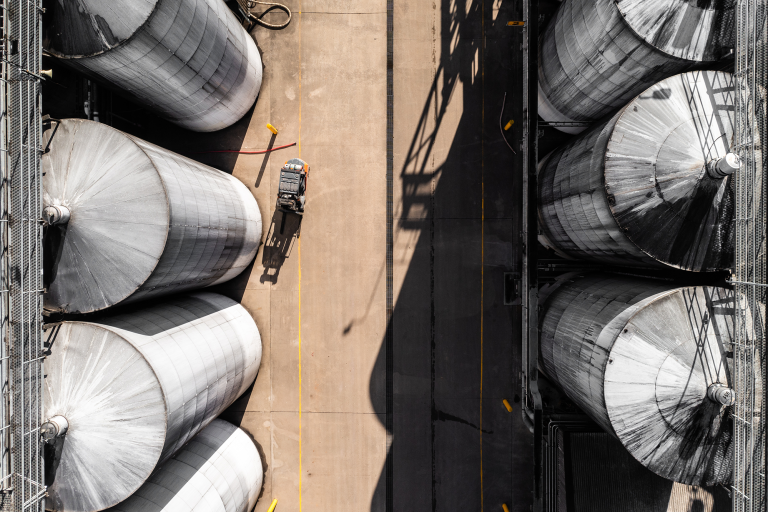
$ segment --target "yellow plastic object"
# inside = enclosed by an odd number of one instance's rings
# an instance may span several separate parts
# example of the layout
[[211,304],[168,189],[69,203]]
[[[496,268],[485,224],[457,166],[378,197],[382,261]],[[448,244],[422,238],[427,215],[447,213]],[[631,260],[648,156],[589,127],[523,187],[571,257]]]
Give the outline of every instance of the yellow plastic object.
[[509,512],[509,509],[507,505],[506,504],[502,504],[503,511],[505,512]]
[[512,412],[513,409],[511,405],[508,401],[509,400],[504,399],[503,402],[504,405],[508,411],[508,412]]
[[[268,508],[268,512],[274,512],[275,509],[278,502],[279,501],[275,498],[272,502],[269,509]],[[270,126],[272,125],[267,125]],[[508,512],[508,510],[506,511]]]
[[507,26],[524,26],[526,22],[522,21],[508,21],[507,24]]
[[276,135],[278,134],[278,130],[273,125],[268,123],[266,126],[272,133]]
[[504,129],[505,131],[510,129],[514,123],[514,120],[510,120],[505,126]]

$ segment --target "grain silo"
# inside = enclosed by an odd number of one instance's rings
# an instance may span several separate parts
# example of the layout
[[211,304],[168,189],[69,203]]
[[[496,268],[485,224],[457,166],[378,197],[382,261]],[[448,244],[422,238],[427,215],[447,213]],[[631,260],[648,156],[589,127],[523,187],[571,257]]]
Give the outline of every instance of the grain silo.
[[724,288],[706,287],[677,287],[667,282],[657,282],[607,275],[594,274],[565,279],[557,285],[544,305],[541,330],[541,356],[545,373],[558,384],[575,403],[607,432],[617,437],[632,456],[649,469],[664,478],[691,485],[727,484],[731,480],[733,451],[730,407],[734,399],[731,383],[733,320],[733,292]]
[[[232,278],[244,270],[254,258],[260,242],[262,223],[257,203],[248,188],[232,176],[99,123],[71,119],[62,121],[52,139],[49,152],[43,155],[45,216],[49,224],[46,234],[46,280],[45,305],[47,309],[69,313],[86,313],[124,303],[216,284]],[[47,141],[54,130],[48,130],[45,135]]]
[[137,309],[91,321],[68,321],[52,327],[50,355],[46,359],[46,376],[44,390],[45,417],[49,419],[42,431],[49,432],[56,454],[49,458],[49,497],[46,505],[56,511],[98,511],[120,503],[142,486],[159,463],[167,460],[236,399],[253,383],[259,368],[262,350],[260,335],[251,315],[240,305],[228,298],[213,293],[198,293],[141,309]]
[[[539,48],[539,113],[546,122],[591,122],[609,114],[658,81],[689,69],[695,64],[714,61],[727,54],[732,46],[734,0],[565,0],[543,34]],[[584,128],[560,127],[564,131],[577,134]]]
[[180,511],[211,512],[252,512],[261,490],[263,479],[263,470],[260,456],[254,443],[244,431],[223,420],[215,419],[172,457],[159,466],[145,484],[129,498],[108,511],[113,512],[163,512]]
[[568,258],[586,258],[610,264],[652,267],[671,267],[695,271],[712,271],[730,268],[733,256],[732,225],[734,192],[731,174],[739,169],[739,160],[732,152],[734,126],[733,77],[728,72],[696,71],[670,77],[647,89],[611,118],[581,135],[543,159],[539,171],[539,206],[540,242]]
[[262,80],[262,63],[256,44],[222,0],[59,0],[49,5],[46,48],[51,54],[88,73],[97,75],[128,94],[169,120],[185,128],[205,132],[218,130],[234,124],[251,108],[259,92]]

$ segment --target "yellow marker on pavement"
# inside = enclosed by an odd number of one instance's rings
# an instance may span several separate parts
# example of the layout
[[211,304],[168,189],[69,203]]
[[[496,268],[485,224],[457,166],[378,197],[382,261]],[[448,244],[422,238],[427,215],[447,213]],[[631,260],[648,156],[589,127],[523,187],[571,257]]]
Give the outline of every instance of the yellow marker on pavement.
[[505,125],[504,130],[506,131],[510,129],[514,123],[514,120],[511,120]]
[[502,504],[503,511],[505,512],[509,512],[509,509],[507,505],[506,504]]
[[508,21],[507,24],[507,26],[524,26],[526,22],[522,21]]
[[268,123],[266,126],[272,133],[276,135],[278,134],[278,130],[273,125]]
[[512,409],[513,411],[511,404],[507,401],[509,400],[504,399],[503,402],[504,405],[508,411],[508,412],[512,412]]
[[[275,509],[278,502],[279,501],[275,498],[271,504],[270,509],[269,507],[268,512],[274,512]],[[508,508],[507,511],[505,512],[508,512]],[[272,125],[267,125],[270,126]],[[506,505],[505,506],[506,508]]]

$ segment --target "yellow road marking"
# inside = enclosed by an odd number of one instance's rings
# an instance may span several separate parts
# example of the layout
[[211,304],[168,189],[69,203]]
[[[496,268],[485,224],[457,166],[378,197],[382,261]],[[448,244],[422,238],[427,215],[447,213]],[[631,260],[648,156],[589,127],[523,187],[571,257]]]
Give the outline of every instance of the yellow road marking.
[[299,459],[299,511],[301,512],[302,508],[302,478],[303,474],[302,461],[302,387],[301,344],[301,248],[300,237],[297,241],[298,269],[298,325],[299,365],[298,363],[299,373]]

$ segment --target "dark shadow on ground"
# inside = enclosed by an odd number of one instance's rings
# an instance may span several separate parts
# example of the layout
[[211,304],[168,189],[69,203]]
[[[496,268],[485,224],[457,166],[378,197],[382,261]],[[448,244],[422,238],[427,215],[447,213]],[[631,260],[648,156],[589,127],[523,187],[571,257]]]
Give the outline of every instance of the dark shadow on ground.
[[724,512],[732,510],[728,492],[722,487],[708,487],[684,486],[665,479],[653,473],[633,458],[618,440],[596,428],[594,432],[575,432],[561,431],[558,437],[558,495],[569,511],[578,512],[665,512],[673,510],[677,512]]
[[[370,382],[371,403],[378,404],[387,396],[385,425],[393,440],[371,504],[371,511],[418,511],[500,510],[505,502],[512,511],[529,512],[532,486],[532,439],[517,408],[510,414],[501,402],[520,394],[520,306],[503,306],[503,273],[520,269],[522,97],[521,52],[522,32],[505,26],[507,21],[521,19],[521,2],[477,0],[458,5],[450,0],[435,2],[435,32],[443,35],[436,48],[434,80],[421,109],[421,115],[406,149],[395,150],[395,171],[402,181],[402,204],[393,204],[395,237],[415,239],[406,270],[395,268],[395,282],[402,282]],[[505,125],[511,118],[516,121],[505,134],[516,155],[505,145],[499,125],[500,114]],[[410,106],[409,98],[398,97],[398,64],[396,51],[394,65],[396,110],[399,100]],[[396,242],[394,260],[403,258]],[[344,334],[355,325],[347,320]],[[502,113],[503,94],[507,93],[506,107]],[[455,116],[458,105],[461,109],[458,124]]]
[[279,273],[284,262],[289,257],[297,239],[300,235],[302,216],[294,213],[289,213],[276,209],[273,214],[271,223],[265,238],[262,260],[264,270],[260,278],[261,283],[269,282],[273,284],[277,283]]
[[273,133],[266,149],[268,151],[264,155],[262,161],[257,179],[255,183],[255,187],[258,188],[260,185],[265,171],[271,154],[271,151],[274,146],[277,135]]
[[228,281],[205,289],[207,291],[221,294],[232,299],[239,303],[242,302],[249,280],[256,262],[256,257],[251,262],[240,274]]

